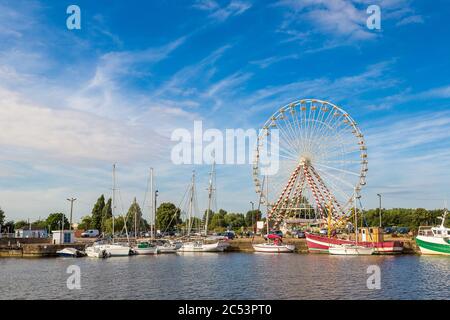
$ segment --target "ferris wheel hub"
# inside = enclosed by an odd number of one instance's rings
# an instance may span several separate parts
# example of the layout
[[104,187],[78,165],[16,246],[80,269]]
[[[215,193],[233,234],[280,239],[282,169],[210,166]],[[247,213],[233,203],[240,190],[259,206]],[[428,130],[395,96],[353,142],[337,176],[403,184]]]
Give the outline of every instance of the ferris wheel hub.
[[311,164],[311,158],[307,156],[302,156],[300,159],[300,164],[303,166],[307,166]]

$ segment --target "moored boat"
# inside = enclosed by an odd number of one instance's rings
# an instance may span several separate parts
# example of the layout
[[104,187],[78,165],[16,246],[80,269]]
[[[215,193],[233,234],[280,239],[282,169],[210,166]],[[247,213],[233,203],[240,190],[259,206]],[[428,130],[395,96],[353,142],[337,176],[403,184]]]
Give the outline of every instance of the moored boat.
[[154,245],[151,243],[146,241],[142,241],[132,248],[133,252],[138,255],[153,255],[158,253],[158,249],[156,245]]
[[[352,245],[356,245],[356,240],[349,240],[341,239],[334,237],[329,237],[310,233],[306,233],[306,240],[309,252],[328,253],[330,247],[335,246],[347,244]],[[374,254],[395,254],[403,252],[403,242],[399,241],[380,241],[376,242],[364,241],[359,241],[358,245],[366,247],[374,247]]]
[[79,250],[75,248],[64,248],[64,249],[57,251],[58,256],[63,257],[76,257],[74,258],[85,256],[86,254],[82,251]]
[[443,216],[439,218],[442,220],[440,225],[436,227],[419,227],[419,233],[416,239],[416,245],[420,248],[421,254],[426,255],[450,255],[450,228],[446,228],[444,225],[446,217],[448,213],[447,209],[445,209]]
[[343,244],[339,245],[333,246],[328,249],[329,253],[333,255],[371,255],[375,252],[373,247],[367,247],[359,245],[347,244]]
[[205,243],[205,242],[201,240],[197,240],[195,241],[191,241],[183,243],[181,247],[176,251],[179,252],[222,252],[228,247],[228,243],[225,243],[220,241],[213,243]]
[[101,249],[97,246],[90,246],[85,249],[86,256],[93,258],[105,258],[109,257],[108,253],[103,249]]
[[268,234],[267,238],[269,242],[257,244],[252,244],[253,248],[255,252],[277,253],[289,253],[294,252],[296,246],[292,245],[286,245],[282,243],[282,237],[278,235],[274,234]]
[[296,246],[292,245],[277,244],[267,243],[262,243],[260,244],[254,244],[252,245],[254,249],[255,252],[278,253],[289,253],[294,252]]

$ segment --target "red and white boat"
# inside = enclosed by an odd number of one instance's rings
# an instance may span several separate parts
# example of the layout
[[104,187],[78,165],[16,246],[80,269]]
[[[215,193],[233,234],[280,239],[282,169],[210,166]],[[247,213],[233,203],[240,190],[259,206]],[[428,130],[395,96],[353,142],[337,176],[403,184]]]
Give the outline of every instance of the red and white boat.
[[[337,246],[347,244],[352,245],[356,245],[356,241],[352,240],[339,239],[335,237],[330,237],[324,236],[308,233],[306,233],[306,238],[308,249],[311,252],[328,253],[330,246]],[[392,254],[401,253],[403,250],[403,242],[399,241],[386,241],[378,242],[358,241],[359,246],[369,247],[373,247],[375,250],[374,254]]]

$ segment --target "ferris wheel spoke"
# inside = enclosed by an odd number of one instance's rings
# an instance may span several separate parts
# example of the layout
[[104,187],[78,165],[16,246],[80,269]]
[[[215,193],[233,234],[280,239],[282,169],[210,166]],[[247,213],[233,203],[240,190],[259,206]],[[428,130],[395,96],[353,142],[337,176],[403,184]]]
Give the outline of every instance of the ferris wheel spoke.
[[360,177],[360,173],[355,173],[357,172],[350,171],[343,169],[333,167],[317,163],[316,164],[316,165],[322,167],[337,171],[349,174]]
[[344,185],[348,186],[350,188],[354,188],[354,185],[351,183],[331,173],[327,171],[325,171],[321,169],[317,168],[317,170],[320,174],[325,175],[334,180],[337,182],[339,182]]

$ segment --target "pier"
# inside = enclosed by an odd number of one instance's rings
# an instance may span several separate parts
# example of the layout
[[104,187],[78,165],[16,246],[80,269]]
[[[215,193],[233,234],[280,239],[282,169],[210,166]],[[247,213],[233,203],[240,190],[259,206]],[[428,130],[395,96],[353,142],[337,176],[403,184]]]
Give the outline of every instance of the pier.
[[[59,245],[51,243],[50,239],[17,239],[11,238],[9,239],[0,239],[0,257],[28,257],[33,258],[57,256],[57,251],[67,247],[72,247],[83,251],[89,242],[86,241],[69,244]],[[230,245],[226,251],[233,252],[243,252],[250,253],[254,251],[251,243],[262,243],[265,241],[261,236],[253,239],[249,238],[238,238],[229,241]],[[284,241],[285,244],[291,244],[295,246],[295,252],[299,254],[309,254],[305,239],[286,238]],[[404,242],[404,249],[402,254],[420,254],[419,249],[412,238],[397,238],[395,239]]]

